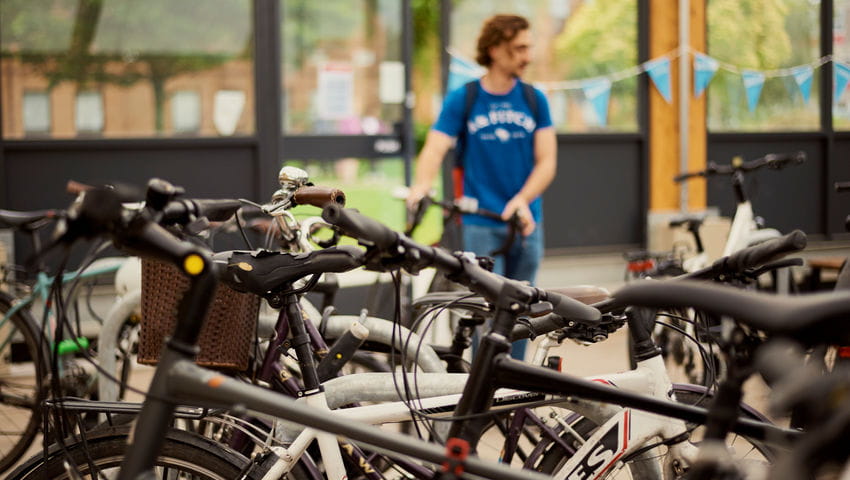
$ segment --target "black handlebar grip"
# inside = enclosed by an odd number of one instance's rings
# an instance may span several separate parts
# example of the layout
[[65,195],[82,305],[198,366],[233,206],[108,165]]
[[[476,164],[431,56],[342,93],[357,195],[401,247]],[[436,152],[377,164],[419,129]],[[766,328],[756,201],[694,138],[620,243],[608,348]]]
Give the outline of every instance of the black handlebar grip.
[[239,200],[231,199],[180,199],[171,201],[163,208],[163,214],[160,223],[165,224],[179,224],[183,225],[189,223],[195,217],[202,217],[212,221],[225,221],[232,217],[235,213],[242,205]]
[[807,238],[804,232],[797,229],[788,234],[745,249],[718,260],[712,266],[712,270],[716,273],[733,272],[739,272],[765,264],[788,253],[803,250],[807,244]]
[[117,247],[132,254],[144,257],[152,257],[173,264],[183,271],[183,261],[192,253],[208,259],[208,254],[192,243],[181,240],[156,223],[141,220],[130,225],[126,230],[115,232],[113,239]]
[[553,313],[561,316],[568,321],[575,321],[586,324],[595,324],[599,322],[601,315],[599,310],[591,306],[585,304],[568,296],[552,291],[546,291],[545,295],[547,300],[553,305]]
[[200,200],[190,200],[196,206],[196,216],[200,217],[204,217],[211,221],[225,221],[232,217],[242,205],[241,201],[234,199],[204,199]]
[[515,325],[511,333],[511,341],[539,336],[567,326],[567,322],[562,316],[555,314],[548,314],[541,317],[533,318],[529,318],[527,322]]
[[843,181],[841,182],[835,182],[834,185],[835,192],[842,193],[850,191],[850,181]]
[[764,160],[771,168],[782,168],[789,164],[800,164],[805,162],[806,158],[806,154],[802,150],[797,152],[789,153],[769,154],[765,155]]
[[348,235],[363,241],[373,244],[380,249],[388,249],[396,245],[398,238],[398,234],[394,231],[379,222],[361,214],[356,210],[347,208],[343,208],[335,204],[328,204],[323,210],[322,216],[327,222],[340,228]]

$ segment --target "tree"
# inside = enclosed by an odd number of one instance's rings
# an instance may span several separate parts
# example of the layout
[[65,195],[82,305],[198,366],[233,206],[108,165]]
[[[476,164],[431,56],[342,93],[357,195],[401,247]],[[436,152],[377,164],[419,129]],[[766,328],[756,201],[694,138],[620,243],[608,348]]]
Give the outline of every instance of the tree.
[[[62,82],[73,82],[81,89],[105,83],[127,86],[143,80],[150,82],[155,98],[155,131],[162,133],[164,126],[165,85],[170,78],[187,73],[209,69],[233,59],[250,57],[252,49],[250,3],[246,1],[214,0],[182,0],[176,3],[165,0],[149,0],[142,2],[127,0],[3,0],[3,57],[17,57],[43,75],[51,88]],[[233,19],[243,19],[244,28],[239,29]],[[69,41],[67,36],[67,24],[72,25]]]
[[637,62],[637,23],[635,13],[637,9],[636,0],[597,0],[583,2],[572,15],[564,29],[555,42],[556,57],[563,60],[565,67],[564,75],[568,78],[578,79],[608,74],[635,66]]

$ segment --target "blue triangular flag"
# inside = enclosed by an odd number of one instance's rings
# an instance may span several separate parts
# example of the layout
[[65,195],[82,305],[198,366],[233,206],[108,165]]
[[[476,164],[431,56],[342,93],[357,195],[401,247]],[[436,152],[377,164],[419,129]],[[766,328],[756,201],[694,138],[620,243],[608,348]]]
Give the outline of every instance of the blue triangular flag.
[[809,65],[803,65],[792,69],[792,73],[794,77],[795,81],[799,88],[804,103],[808,102],[810,96],[813,76],[813,67]]
[[658,58],[644,63],[644,69],[648,74],[652,80],[656,88],[665,100],[670,103],[672,99],[671,92],[670,65],[670,59],[666,57]]
[[606,78],[602,78],[592,81],[586,82],[582,87],[585,96],[591,103],[598,118],[601,125],[603,126],[607,125],[607,117],[611,86],[611,81]]
[[834,89],[833,102],[837,102],[840,98],[845,90],[850,79],[850,66],[836,61],[834,64]]
[[484,69],[478,65],[468,60],[459,57],[455,55],[451,55],[446,91],[450,92],[460,87],[473,80],[477,79],[483,75]]
[[749,111],[753,112],[757,105],[765,79],[764,73],[756,71],[746,70],[742,72],[742,74]]
[[715,59],[699,52],[695,52],[694,57],[694,95],[698,98],[707,87],[719,67],[719,62]]

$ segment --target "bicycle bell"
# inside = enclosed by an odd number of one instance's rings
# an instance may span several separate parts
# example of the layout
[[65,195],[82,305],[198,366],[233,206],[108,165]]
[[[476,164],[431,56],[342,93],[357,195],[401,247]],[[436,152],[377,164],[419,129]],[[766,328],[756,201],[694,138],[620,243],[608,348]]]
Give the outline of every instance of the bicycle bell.
[[279,175],[279,182],[282,188],[286,190],[294,190],[307,184],[309,177],[306,171],[297,167],[285,166],[281,168]]

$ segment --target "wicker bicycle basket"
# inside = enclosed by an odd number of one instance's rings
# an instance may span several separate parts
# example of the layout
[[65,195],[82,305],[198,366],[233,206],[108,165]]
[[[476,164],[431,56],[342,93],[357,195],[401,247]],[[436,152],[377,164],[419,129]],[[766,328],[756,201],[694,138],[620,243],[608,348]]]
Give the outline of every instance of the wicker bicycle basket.
[[[220,283],[216,289],[214,299],[200,333],[199,344],[200,350],[196,360],[198,364],[207,367],[232,370],[243,370],[247,368],[250,349],[256,333],[255,328],[258,314],[260,298],[254,295],[236,291]],[[178,303],[189,287],[189,280],[172,265],[159,261],[144,259],[142,263],[142,315],[137,362],[150,365],[158,362],[165,338],[173,333],[177,317]]]

